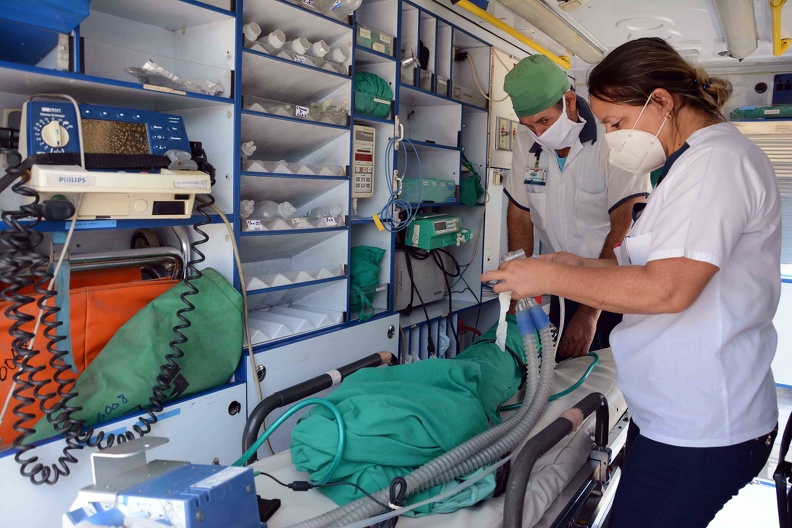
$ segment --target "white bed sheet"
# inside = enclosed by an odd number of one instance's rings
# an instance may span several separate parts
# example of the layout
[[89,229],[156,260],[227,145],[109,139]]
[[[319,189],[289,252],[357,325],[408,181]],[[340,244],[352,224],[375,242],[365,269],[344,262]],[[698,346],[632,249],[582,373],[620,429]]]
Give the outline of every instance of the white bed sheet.
[[[526,494],[523,527],[528,528],[534,526],[586,461],[591,450],[595,420],[593,414],[580,428],[569,435],[536,462]],[[626,409],[623,396],[615,382],[616,369],[610,349],[598,351],[600,361],[584,384],[570,394],[549,403],[541,419],[532,432],[532,436],[555,420],[561,412],[571,407],[590,392],[599,392],[605,395],[609,403],[610,430]],[[265,476],[257,476],[256,483],[258,494],[265,498],[281,498],[282,506],[268,522],[268,528],[282,528],[313,517],[335,508],[336,504],[319,491],[294,492],[278,485]],[[453,513],[416,518],[402,517],[397,525],[401,528],[500,528],[502,524],[504,498],[502,496]],[[266,472],[285,482],[308,479],[307,473],[296,471],[288,450],[254,463],[253,469]],[[557,364],[553,392],[559,392],[569,387],[577,381],[591,362],[591,358],[578,358]]]

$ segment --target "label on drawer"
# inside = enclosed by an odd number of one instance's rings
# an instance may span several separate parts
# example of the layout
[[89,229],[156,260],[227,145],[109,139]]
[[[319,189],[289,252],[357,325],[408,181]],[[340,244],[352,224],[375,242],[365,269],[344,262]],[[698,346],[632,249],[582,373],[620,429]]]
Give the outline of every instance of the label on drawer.
[[297,62],[301,64],[307,64],[307,60],[304,56],[300,55],[294,55],[293,57],[295,62]]
[[248,231],[261,231],[263,230],[263,226],[261,222],[261,220],[247,220],[246,222]]
[[338,224],[337,223],[334,217],[330,216],[326,216],[328,217],[325,217],[325,222],[327,226],[335,226]]
[[309,108],[307,107],[296,105],[295,107],[295,111],[296,117],[305,118],[307,118],[309,114]]
[[360,34],[361,38],[370,39],[371,39],[371,32],[368,28],[360,27]]
[[392,40],[391,36],[384,34],[381,33],[379,36],[380,41],[381,41],[387,44],[391,44]]
[[302,3],[310,7],[314,7],[314,0],[302,0]]
[[386,48],[385,48],[384,44],[376,42],[372,44],[372,49],[381,53],[385,53]]
[[149,84],[143,84],[143,89],[154,91],[163,92],[180,95],[186,95],[186,91],[178,90],[162,86],[158,86]]

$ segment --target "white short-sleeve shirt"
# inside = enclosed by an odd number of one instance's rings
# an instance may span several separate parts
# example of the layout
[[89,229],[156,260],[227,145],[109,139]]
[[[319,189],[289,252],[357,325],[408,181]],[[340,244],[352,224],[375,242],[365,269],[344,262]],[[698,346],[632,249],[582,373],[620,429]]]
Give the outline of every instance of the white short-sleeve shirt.
[[[504,190],[512,203],[522,209],[530,211],[532,221],[542,245],[542,252],[567,251],[589,258],[599,257],[611,226],[609,213],[625,201],[635,197],[647,196],[651,189],[649,174],[638,177],[608,164],[609,149],[603,138],[604,129],[596,120],[585,101],[578,96],[577,103],[580,117],[587,122],[568,155],[562,171],[559,167],[555,152],[536,145],[527,127],[521,125],[515,143],[511,170]],[[541,174],[546,180],[540,183],[536,174]]]
[[780,297],[780,255],[781,237],[780,196],[774,171],[768,157],[728,122],[697,131],[688,138],[686,150],[672,156],[666,164],[667,173],[650,196],[643,211],[616,252],[620,265],[644,265],[649,261],[679,257],[710,263],[720,268],[691,307],[679,314],[627,315],[609,338],[617,364],[617,380],[641,433],[652,440],[682,447],[711,447],[733,445],[770,433],[778,418],[775,388],[771,367],[778,339],[772,322]]

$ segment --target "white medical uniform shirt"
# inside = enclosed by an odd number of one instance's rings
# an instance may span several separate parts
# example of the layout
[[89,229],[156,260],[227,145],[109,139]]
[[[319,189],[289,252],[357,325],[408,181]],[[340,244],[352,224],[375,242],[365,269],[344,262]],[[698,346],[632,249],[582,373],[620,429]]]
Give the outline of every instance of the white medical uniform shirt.
[[[596,120],[585,101],[578,97],[577,104],[580,117],[586,121],[585,125],[567,157],[562,171],[559,167],[555,151],[539,147],[533,140],[527,127],[521,126],[514,145],[512,168],[504,189],[511,202],[521,209],[530,211],[535,230],[542,245],[542,252],[567,251],[584,257],[595,258],[600,256],[604,242],[611,228],[609,213],[625,201],[635,197],[647,196],[651,189],[649,174],[638,177],[620,169],[609,167],[608,158],[609,149],[603,138],[604,129]],[[547,177],[544,185],[533,183],[531,172],[536,168],[543,170]]]
[[780,257],[781,231],[779,190],[773,168],[767,156],[728,122],[700,130],[689,136],[687,150],[668,159],[664,177],[650,196],[644,209],[616,253],[621,265],[645,265],[648,261],[680,257],[711,263],[720,268],[691,307],[679,314],[626,315],[610,339],[617,365],[617,380],[642,435],[659,442],[682,447],[712,447],[732,445],[765,435],[773,429],[778,417],[775,387],[770,367],[778,340],[772,321],[780,296]]

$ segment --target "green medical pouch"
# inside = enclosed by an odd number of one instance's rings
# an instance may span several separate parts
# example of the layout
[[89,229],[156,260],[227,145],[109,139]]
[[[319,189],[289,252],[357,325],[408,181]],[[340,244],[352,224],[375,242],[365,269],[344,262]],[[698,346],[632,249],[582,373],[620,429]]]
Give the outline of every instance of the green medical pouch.
[[385,249],[369,246],[356,246],[350,249],[350,308],[352,312],[360,311],[359,321],[363,321],[368,319],[372,316],[374,311],[372,303],[375,294],[373,290],[379,283],[380,264],[385,253]]
[[[186,306],[179,296],[191,290],[182,282],[153,300],[123,325],[76,381],[71,391],[79,394],[68,403],[83,408],[72,414],[72,418],[84,420],[87,426],[118,418],[147,408],[166,356],[174,352],[168,345],[177,338],[172,327],[183,323],[175,314]],[[200,293],[186,297],[195,306],[195,310],[183,314],[191,323],[190,327],[180,331],[187,337],[187,342],[179,346],[185,355],[176,361],[181,369],[165,392],[169,401],[213,388],[228,382],[238,364],[242,353],[243,339],[243,306],[241,294],[215,269],[202,269],[203,277],[191,281]],[[45,417],[35,425],[36,434],[29,437],[30,442],[55,435],[56,431]]]

